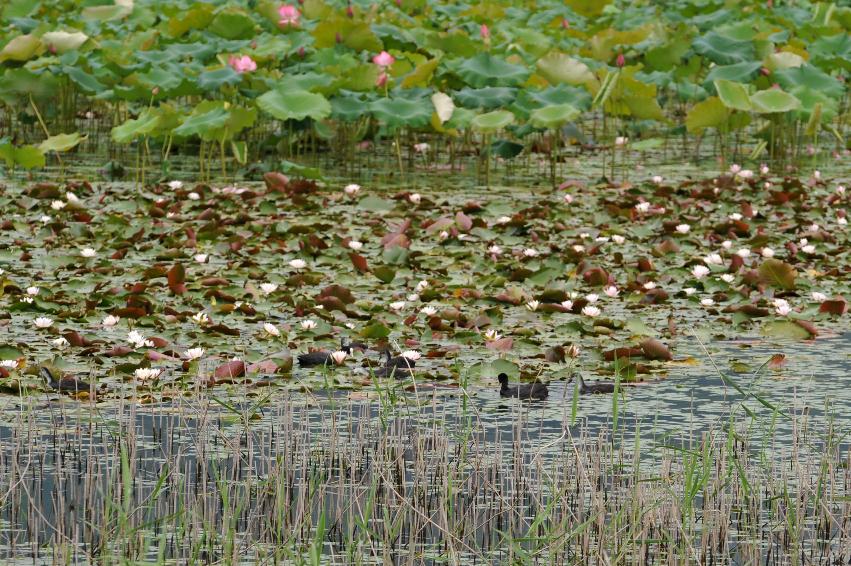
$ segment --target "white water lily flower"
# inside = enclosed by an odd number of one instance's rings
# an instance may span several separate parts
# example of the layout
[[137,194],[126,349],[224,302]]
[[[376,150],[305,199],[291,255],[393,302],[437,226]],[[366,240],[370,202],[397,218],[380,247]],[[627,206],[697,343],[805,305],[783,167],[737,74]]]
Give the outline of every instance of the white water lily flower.
[[809,242],[807,238],[802,238],[799,240],[799,244],[800,246],[804,246],[808,244]]
[[33,322],[36,327],[40,329],[50,328],[54,322],[51,318],[45,317],[37,317]]
[[24,296],[26,297],[22,297],[21,300],[23,303],[32,304],[34,301],[33,297],[29,296]]
[[775,253],[775,252],[772,248],[768,247],[764,247],[761,251],[761,255],[765,258],[770,258],[774,257]]
[[754,175],[753,171],[748,169],[742,169],[738,174],[737,176],[742,179],[749,179],[753,177]]
[[737,164],[732,164],[729,169],[732,174],[738,174],[741,170],[741,166]]
[[676,226],[676,231],[681,234],[685,234],[689,233],[691,227],[687,224],[680,224]]
[[135,330],[128,332],[127,340],[136,348],[147,347],[153,347],[154,345],[153,341],[145,338],[142,334]]
[[209,323],[209,318],[205,311],[201,311],[192,316],[192,320],[198,324],[202,326]]
[[536,311],[540,304],[540,302],[536,300],[531,300],[526,303],[527,310],[528,309],[531,311]]
[[419,295],[415,293],[410,293],[412,294],[408,294],[406,298],[410,302],[415,302],[419,301],[420,297]]
[[200,200],[201,197],[199,193],[195,192],[191,192],[186,196],[191,200],[196,201]]
[[120,317],[112,315],[107,315],[102,321],[102,325],[105,327],[113,327],[119,323]]
[[448,238],[449,236],[449,232],[444,230],[439,233],[438,236],[440,240],[444,240]]
[[663,181],[663,177],[659,175],[656,175],[652,177],[652,182],[657,185],[660,185]]
[[813,173],[813,178],[816,180],[820,180],[821,178],[821,173],[819,170],[815,170]]
[[767,175],[769,172],[769,168],[767,165],[763,164],[762,164],[760,168],[760,173],[763,175]]
[[278,289],[278,285],[273,283],[262,283],[260,286],[261,290],[266,294],[270,294],[274,292]]
[[601,311],[597,306],[588,305],[582,308],[582,314],[589,317],[596,317],[600,315]]
[[406,350],[401,353],[400,356],[409,360],[416,362],[422,357],[421,353],[415,350]]
[[65,207],[67,203],[63,201],[59,200],[53,200],[51,203],[51,207],[52,209],[57,211],[61,210]]
[[488,329],[483,336],[486,341],[496,341],[501,339],[502,335],[495,329]]
[[731,283],[735,280],[735,276],[732,274],[721,274],[720,279],[727,283]]
[[573,301],[569,300],[566,300],[561,302],[561,306],[566,310],[570,311],[573,307]]
[[353,196],[355,195],[361,190],[361,186],[357,184],[349,184],[344,187],[344,192],[346,195]]
[[0,362],[0,367],[2,367],[6,369],[17,369],[18,365],[18,364],[17,360],[3,360],[1,361]]
[[715,301],[711,298],[703,298],[705,299],[701,299],[700,304],[704,306],[711,306],[715,304]]
[[490,254],[498,256],[502,253],[502,249],[500,246],[496,245],[491,245],[487,250]]
[[820,226],[816,223],[810,224],[809,231],[813,232],[817,232],[820,228]]
[[628,143],[629,139],[628,137],[624,136],[617,136],[615,139],[615,145],[619,147],[623,147],[624,146]]
[[580,239],[586,239],[590,238],[590,234],[586,232],[584,232],[579,234]]
[[97,254],[96,250],[90,247],[85,247],[87,248],[83,248],[80,252],[80,255],[85,258],[92,258],[96,256]]
[[620,291],[615,286],[611,285],[604,288],[604,292],[608,297],[613,298],[617,297],[618,296]]
[[648,202],[640,202],[635,205],[635,209],[639,212],[644,213],[648,212],[650,208],[650,203]]
[[353,250],[357,251],[363,248],[363,243],[359,241],[355,240],[352,240],[348,242],[348,247]]
[[134,376],[140,381],[146,381],[154,379],[158,377],[163,370],[152,368],[137,368],[134,372]]
[[40,291],[40,288],[36,286],[28,286],[26,290],[27,295],[34,296],[38,295]]
[[595,237],[595,242],[602,243],[606,243],[609,241],[609,237],[599,236],[596,239]]
[[206,263],[208,259],[208,254],[197,254],[195,255],[194,256],[194,260],[198,263]]
[[52,221],[52,217],[48,215],[43,215],[40,217],[40,221],[45,224],[46,224]]
[[178,180],[173,180],[168,183],[168,187],[173,190],[178,190],[182,188],[184,183]]
[[347,352],[339,350],[330,354],[331,358],[336,365],[342,365],[345,360],[348,356]]
[[743,216],[741,213],[733,213],[728,216],[729,219],[734,221],[738,221],[742,220]]
[[81,201],[74,192],[67,191],[65,196],[67,201],[72,204],[79,204]]
[[835,192],[839,195],[844,195],[845,191],[846,191],[846,187],[842,185],[839,185],[835,190]]
[[804,246],[800,249],[805,253],[810,254],[812,254],[816,253],[816,248],[813,244],[809,244]]
[[316,328],[317,324],[314,320],[310,319],[300,321],[300,325],[302,329],[307,330],[312,330]]
[[723,265],[723,259],[720,254],[716,253],[711,253],[702,259],[708,265]]
[[652,281],[648,281],[650,282],[646,282],[643,286],[644,289],[649,290],[656,288],[657,284]]
[[300,259],[294,259],[289,262],[290,267],[291,267],[298,270],[306,268],[307,264],[304,260]]
[[703,265],[695,265],[692,270],[692,275],[697,279],[701,279],[708,275],[710,272],[709,268]]
[[184,352],[184,356],[187,360],[191,361],[199,359],[203,357],[205,353],[205,349],[201,347],[196,347],[194,348],[188,349]]
[[592,293],[585,296],[587,302],[592,304],[597,302],[599,300],[599,296],[598,294],[594,294]]
[[563,195],[563,199],[566,204],[570,204],[572,203],[574,199],[572,195],[568,194]]
[[527,248],[523,250],[523,255],[526,257],[536,257],[540,254],[537,250],[531,248]]
[[728,250],[732,248],[732,242],[728,240],[724,240],[721,245],[723,249]]
[[811,294],[812,299],[817,302],[823,302],[827,300],[827,296],[823,293],[815,291],[814,290]]
[[626,239],[624,236],[615,234],[611,237],[613,242],[620,245],[621,244],[625,243]]
[[417,293],[422,293],[425,289],[429,287],[429,282],[426,280],[422,280],[417,283],[415,289]]
[[692,295],[697,291],[696,288],[691,287],[687,287],[683,289],[683,291],[687,296],[691,296]]
[[408,198],[411,203],[415,204],[419,204],[421,201],[422,196],[418,193],[411,193]]
[[53,345],[60,349],[64,349],[66,347],[70,345],[70,344],[66,338],[65,340],[65,338],[61,336],[51,341]]
[[743,258],[749,257],[751,253],[750,249],[746,248],[740,248],[735,254]]
[[507,216],[500,216],[496,221],[497,224],[506,224],[511,222],[511,217]]
[[781,304],[776,307],[775,312],[779,315],[783,316],[787,316],[791,311],[792,310],[789,304]]
[[573,250],[578,253],[582,253],[586,251],[585,245],[577,244],[572,246]]
[[848,222],[846,217],[838,217],[837,220],[837,224],[841,225],[839,226],[843,226],[847,225]]
[[271,336],[276,337],[280,336],[280,330],[273,324],[268,322],[263,324],[263,328],[266,333]]
[[389,304],[390,309],[394,311],[399,311],[405,307],[406,303],[405,301],[396,301]]
[[420,312],[423,314],[427,316],[432,316],[436,314],[438,310],[434,307],[430,306],[426,306],[422,308],[421,307]]

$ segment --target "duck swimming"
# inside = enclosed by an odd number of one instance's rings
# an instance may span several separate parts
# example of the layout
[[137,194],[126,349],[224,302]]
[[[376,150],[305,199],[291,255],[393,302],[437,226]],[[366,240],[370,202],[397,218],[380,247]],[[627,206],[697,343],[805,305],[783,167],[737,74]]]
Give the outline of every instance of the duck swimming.
[[500,391],[500,395],[504,397],[513,397],[521,399],[545,400],[548,396],[548,388],[546,384],[538,382],[527,384],[522,384],[512,387],[508,386],[508,376],[504,373],[499,373],[498,379],[501,386]]

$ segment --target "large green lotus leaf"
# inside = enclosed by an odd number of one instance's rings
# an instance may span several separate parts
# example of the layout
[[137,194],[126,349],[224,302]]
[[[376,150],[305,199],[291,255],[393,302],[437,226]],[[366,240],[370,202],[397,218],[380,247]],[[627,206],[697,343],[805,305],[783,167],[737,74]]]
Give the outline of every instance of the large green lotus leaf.
[[801,117],[809,119],[813,112],[818,112],[821,120],[824,122],[828,122],[835,118],[838,111],[839,100],[828,96],[822,90],[817,90],[807,87],[798,87],[790,90],[801,102],[801,106],[797,114]]
[[652,96],[646,96],[631,95],[623,97],[623,103],[629,110],[629,115],[638,119],[664,121],[666,118],[656,98]]
[[695,39],[692,45],[696,52],[703,55],[713,62],[723,65],[727,65],[752,61],[755,57],[755,50],[752,41],[741,41],[724,36],[714,31],[710,31],[704,35]]
[[532,125],[539,128],[553,129],[573,120],[580,116],[581,111],[570,104],[560,104],[543,107],[532,111],[530,118]]
[[472,119],[471,124],[472,128],[477,131],[483,133],[492,133],[500,130],[510,125],[514,122],[515,118],[514,114],[506,110],[499,110],[491,112],[477,115]]
[[461,130],[467,129],[471,124],[476,115],[475,111],[468,109],[459,107],[454,109],[452,116],[444,125],[447,128]]
[[784,69],[796,68],[800,67],[805,63],[805,59],[796,53],[782,51],[771,53],[765,58],[765,65],[769,70],[774,71]]
[[454,94],[455,98],[463,107],[489,110],[506,107],[513,103],[517,95],[517,89],[508,87],[486,87],[478,89],[466,88],[459,91]]
[[44,167],[45,163],[45,154],[38,148],[31,145],[16,147],[10,143],[4,143],[0,145],[0,158],[4,159],[8,167],[12,167],[17,165],[27,169],[31,169]]
[[799,87],[804,87],[818,91],[827,96],[836,99],[841,99],[845,91],[843,84],[832,76],[811,64],[805,64],[799,67],[778,70],[773,75],[779,84],[787,91],[792,91]]
[[715,81],[714,84],[719,97],[726,107],[734,110],[749,111],[753,108],[750,99],[748,89],[745,84],[721,79]]
[[169,63],[162,66],[156,66],[143,73],[137,73],[127,79],[127,84],[138,84],[150,91],[157,88],[163,93],[178,94],[174,92],[183,84],[185,77],[185,72],[177,65]]
[[402,127],[424,127],[430,123],[433,110],[432,102],[427,98],[413,100],[404,98],[381,98],[371,103],[370,108],[373,115],[381,122],[385,124],[391,129]]
[[208,132],[222,128],[226,123],[229,117],[229,113],[224,107],[224,103],[220,102],[218,105],[207,110],[202,109],[202,104],[205,108],[209,106],[202,102],[196,108],[183,122],[182,124],[173,131],[174,135],[180,137],[186,137],[194,135],[202,136]]
[[426,33],[424,44],[431,53],[445,53],[453,56],[465,58],[474,56],[479,50],[481,44],[473,40],[464,30],[457,28],[448,32],[436,32]]
[[583,88],[561,85],[547,88],[540,90],[525,90],[521,92],[518,98],[528,99],[529,101],[541,106],[548,105],[568,103],[582,110],[590,109],[592,98],[589,92]]
[[540,31],[528,28],[520,28],[513,31],[514,43],[519,44],[523,48],[525,52],[534,57],[542,57],[550,48],[552,41],[549,37]]
[[115,142],[124,144],[129,143],[138,137],[150,135],[157,127],[161,118],[150,110],[145,110],[137,119],[129,119],[111,130],[111,137]]
[[493,142],[490,147],[490,154],[506,159],[511,159],[522,153],[525,146],[509,140],[501,139]]
[[524,82],[529,76],[529,71],[525,66],[513,64],[487,53],[481,53],[473,57],[464,60],[459,64],[453,60],[455,72],[470,85],[477,88],[489,86],[515,86]]
[[345,46],[356,51],[378,52],[382,50],[383,46],[382,42],[372,30],[367,22],[340,16],[333,16],[321,21],[314,29],[312,33],[317,48],[331,48],[336,46],[338,36]]
[[284,58],[290,52],[292,45],[291,41],[284,36],[265,33],[255,39],[256,46],[247,52],[257,61],[268,60],[279,60]]
[[416,51],[418,47],[417,41],[413,33],[409,30],[392,24],[383,23],[381,24],[373,24],[371,27],[372,31],[380,38],[386,49],[394,49],[402,51]]
[[240,83],[243,77],[230,66],[228,65],[221,68],[202,72],[198,77],[196,81],[197,86],[203,91],[210,92],[218,91],[223,85],[232,85]]
[[62,69],[63,73],[67,76],[85,92],[90,93],[100,93],[106,91],[106,86],[101,83],[97,78],[81,69],[80,67],[66,65]]
[[707,75],[704,84],[709,85],[718,80],[725,80],[746,83],[753,79],[758,73],[762,65],[757,61],[746,62],[729,65],[721,65],[713,67]]
[[648,69],[663,71],[669,70],[679,65],[682,59],[688,52],[691,47],[691,41],[684,33],[679,36],[673,38],[665,43],[649,49],[643,57]]
[[812,62],[823,70],[830,72],[838,66],[847,70],[851,70],[851,35],[846,31],[831,36],[821,37],[811,44],[809,52],[812,54]]
[[777,113],[786,112],[799,109],[801,105],[801,101],[793,95],[779,89],[774,88],[766,90],[759,91],[750,96],[754,111],[761,113]]
[[354,122],[364,115],[364,113],[370,105],[356,96],[348,95],[346,96],[338,96],[331,99],[330,102],[332,110],[331,116],[335,119],[342,120],[348,122]]
[[636,25],[630,29],[624,30],[619,30],[612,27],[606,27],[592,36],[588,42],[591,56],[598,61],[609,61],[616,55],[616,48],[619,52],[625,46],[633,46],[644,42],[657,33],[658,26],[646,21],[645,23]]
[[536,65],[537,72],[543,76],[547,81],[554,85],[560,84],[579,85],[591,84],[596,83],[596,78],[592,72],[586,64],[566,54],[558,52],[551,52],[537,62]]
[[203,29],[207,27],[214,18],[214,7],[208,4],[197,4],[187,11],[182,10],[168,20],[167,27],[169,35],[174,38],[178,38],[193,29]]
[[49,47],[53,47],[57,53],[61,54],[73,50],[77,49],[81,46],[88,40],[88,36],[84,33],[80,32],[75,32],[55,31],[43,34],[41,39],[44,44]]
[[114,5],[89,6],[83,9],[82,14],[83,18],[92,20],[105,21],[110,21],[124,18],[132,13],[134,4],[134,0],[116,0]]
[[439,58],[433,58],[420,64],[402,80],[401,86],[405,88],[422,87],[430,84],[432,77],[439,63]]
[[590,17],[599,16],[612,1],[613,0],[565,0],[565,4],[577,13],[585,17]]
[[686,118],[686,127],[689,132],[696,132],[704,129],[710,127],[720,128],[726,124],[729,117],[730,112],[718,97],[710,97],[692,107],[688,112]]
[[288,74],[279,80],[274,86],[282,90],[299,90],[317,92],[327,95],[333,91],[332,86],[334,82],[334,78],[325,73],[307,72],[306,73]]
[[257,98],[257,104],[260,109],[274,117],[281,120],[302,120],[306,118],[311,118],[318,121],[328,117],[331,112],[331,105],[325,97],[320,94],[301,90],[285,90],[276,87]]
[[37,74],[23,67],[8,69],[0,78],[0,99],[11,105],[15,104],[20,95],[30,95],[37,99],[54,96],[59,86],[59,81],[55,76],[48,72]]
[[40,144],[38,148],[43,154],[51,151],[62,152],[66,151],[75,147],[87,137],[76,132],[71,134],[58,134],[49,137]]
[[375,83],[381,71],[379,67],[373,64],[364,64],[362,63],[345,70],[339,71],[335,68],[326,68],[324,71],[332,76],[339,76],[332,86],[332,91],[347,90],[359,92],[370,92],[375,91]]
[[6,44],[0,52],[0,63],[4,62],[8,60],[15,61],[26,61],[37,55],[41,51],[43,47],[41,39],[31,34],[26,34],[14,38]]
[[224,10],[215,15],[207,30],[214,34],[227,39],[248,39],[253,37],[255,33],[255,22],[248,14],[241,10],[233,8]]

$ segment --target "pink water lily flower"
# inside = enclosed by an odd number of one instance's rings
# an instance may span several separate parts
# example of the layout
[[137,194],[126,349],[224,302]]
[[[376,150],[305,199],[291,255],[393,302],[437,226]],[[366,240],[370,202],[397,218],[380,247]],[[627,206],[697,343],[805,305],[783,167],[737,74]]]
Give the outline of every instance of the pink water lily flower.
[[291,5],[283,5],[279,7],[278,12],[280,19],[278,23],[281,26],[291,26],[295,27],[299,25],[300,13],[296,7]]
[[238,73],[242,73],[254,71],[257,69],[257,64],[250,56],[244,55],[239,57],[235,56],[230,56],[227,63]]
[[385,51],[382,51],[381,53],[373,57],[372,61],[377,65],[384,68],[391,66],[395,61],[395,59],[392,55]]
[[490,34],[489,27],[485,24],[481,24],[480,29],[480,34],[482,38],[486,40],[490,38]]

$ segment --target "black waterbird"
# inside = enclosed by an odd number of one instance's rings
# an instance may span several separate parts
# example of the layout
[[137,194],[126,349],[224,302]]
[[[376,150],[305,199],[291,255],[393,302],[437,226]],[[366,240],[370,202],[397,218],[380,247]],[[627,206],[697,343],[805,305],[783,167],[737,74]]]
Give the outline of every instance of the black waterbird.
[[613,393],[615,390],[615,383],[606,381],[596,381],[589,384],[585,382],[581,374],[578,374],[579,386],[579,390],[580,394],[600,394]]
[[416,363],[415,359],[402,355],[398,356],[392,356],[389,349],[385,349],[384,354],[386,359],[383,367],[377,369],[373,374],[377,377],[386,377],[393,376],[400,379],[411,377]]
[[39,370],[41,376],[46,380],[49,387],[58,391],[74,393],[81,392],[91,392],[92,388],[90,384],[71,376],[60,376],[58,380],[53,372],[47,367],[43,366]]
[[[300,367],[312,367],[324,365],[333,365],[333,361],[331,357],[332,352],[325,350],[320,350],[298,355],[298,362]],[[345,338],[341,338],[341,350],[351,355],[352,349],[352,345],[347,344]]]
[[501,386],[500,391],[500,395],[504,397],[514,397],[522,399],[529,399],[542,400],[548,398],[548,388],[546,384],[537,382],[526,384],[522,384],[512,387],[508,386],[508,376],[504,373],[499,373],[498,379]]

